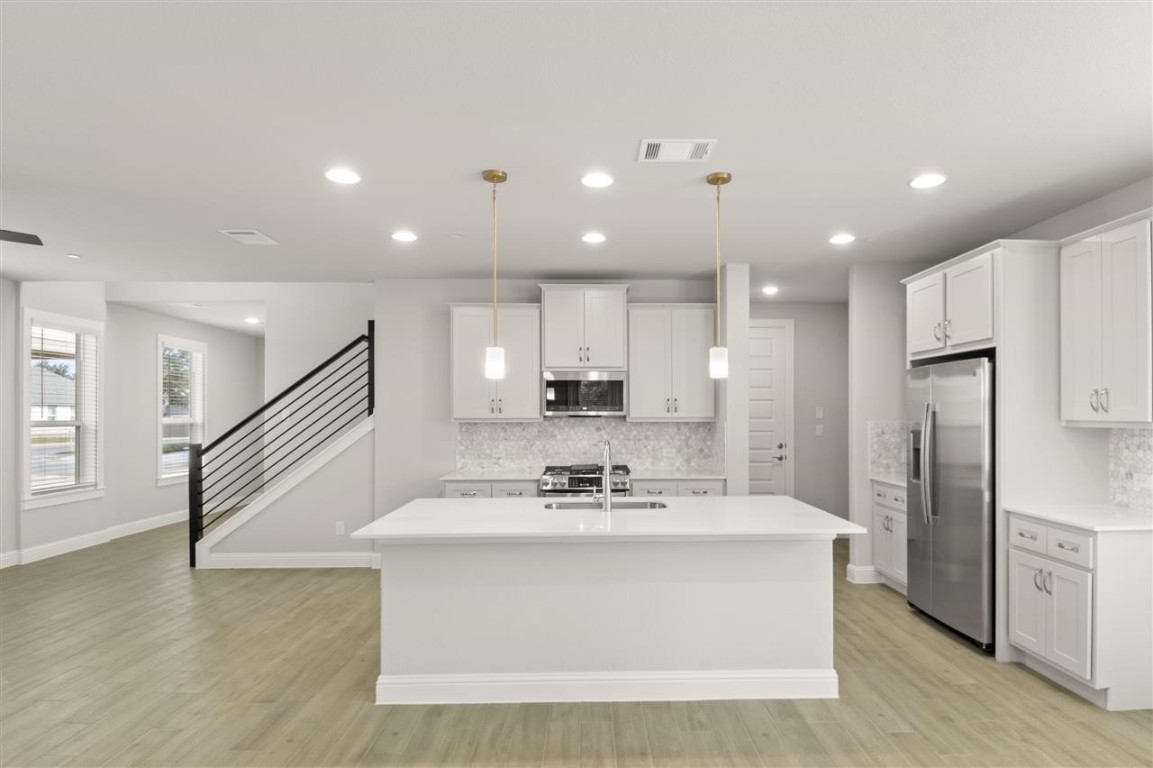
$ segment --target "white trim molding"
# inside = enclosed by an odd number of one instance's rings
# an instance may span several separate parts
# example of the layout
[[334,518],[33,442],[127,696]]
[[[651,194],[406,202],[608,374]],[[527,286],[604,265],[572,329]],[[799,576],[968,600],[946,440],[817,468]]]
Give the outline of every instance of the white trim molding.
[[98,531],[6,553],[0,556],[0,568],[18,564],[26,564],[106,543],[119,538],[186,521],[188,513],[186,509],[116,525]]
[[20,564],[20,550],[12,550],[6,552],[0,553],[0,569],[1,569]]
[[762,699],[838,698],[839,682],[834,669],[798,669],[789,670],[684,670],[641,672],[613,672],[389,675],[379,675],[376,686],[376,704],[381,705],[414,704],[660,701]]
[[877,570],[875,566],[861,566],[849,563],[846,568],[846,578],[850,583],[857,584],[879,584],[884,583],[883,577]]

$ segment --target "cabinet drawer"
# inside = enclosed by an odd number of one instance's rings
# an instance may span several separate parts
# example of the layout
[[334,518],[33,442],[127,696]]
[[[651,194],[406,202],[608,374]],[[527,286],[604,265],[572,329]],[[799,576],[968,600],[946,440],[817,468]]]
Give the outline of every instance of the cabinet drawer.
[[538,496],[538,484],[528,481],[508,481],[504,482],[494,482],[491,486],[491,494],[493,498],[511,498],[534,497]]
[[905,512],[907,508],[907,493],[902,489],[894,489],[890,490],[891,507]]
[[1009,529],[1010,544],[1014,546],[1043,554],[1047,552],[1046,544],[1047,538],[1047,528],[1042,524],[1010,516]]
[[690,481],[677,483],[677,496],[724,496],[724,481]]
[[634,481],[632,484],[632,495],[636,497],[661,496],[677,496],[677,483],[669,481]]
[[444,493],[445,497],[452,498],[489,498],[492,494],[492,486],[488,483],[464,483],[450,482],[445,484]]
[[907,505],[907,495],[904,489],[897,488],[877,483],[873,483],[873,500],[874,504],[901,511],[906,511]]
[[1049,528],[1047,533],[1046,546],[1046,553],[1053,558],[1086,568],[1093,568],[1093,538],[1086,534],[1054,528]]

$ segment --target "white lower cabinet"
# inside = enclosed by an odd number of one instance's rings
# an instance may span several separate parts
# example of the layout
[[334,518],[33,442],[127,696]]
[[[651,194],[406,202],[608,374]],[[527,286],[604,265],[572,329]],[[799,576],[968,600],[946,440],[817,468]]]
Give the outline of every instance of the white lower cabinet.
[[1085,680],[1091,680],[1092,574],[1036,555],[1013,549],[1010,553],[1010,611],[1009,638],[1014,644]]
[[533,481],[445,481],[444,486],[444,497],[449,498],[513,498],[534,497],[538,496],[538,483]]
[[897,486],[879,482],[873,482],[872,530],[874,565],[879,574],[885,577],[885,583],[903,593],[907,580],[907,523],[905,490]]
[[1153,569],[1149,554],[1153,547],[1153,532],[1146,530],[1091,530],[1010,512],[1009,519],[1008,642],[1027,653],[1026,664],[1109,710],[1148,709],[1153,703]]
[[665,496],[725,496],[725,480],[633,480],[632,485],[632,493],[633,497],[646,498]]

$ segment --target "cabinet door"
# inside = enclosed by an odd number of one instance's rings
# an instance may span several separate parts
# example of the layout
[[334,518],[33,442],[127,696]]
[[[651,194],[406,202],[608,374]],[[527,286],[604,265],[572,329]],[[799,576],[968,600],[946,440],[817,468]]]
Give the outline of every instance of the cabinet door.
[[585,345],[584,334],[585,311],[584,292],[580,289],[547,289],[542,294],[543,320],[543,344],[544,366],[546,370],[565,370],[585,367],[583,350]]
[[658,308],[631,308],[629,312],[629,340],[628,417],[639,419],[659,419],[664,420],[672,418],[672,395],[670,391],[670,347],[672,330],[670,310]]
[[874,554],[874,565],[878,571],[888,575],[892,573],[892,534],[887,529],[886,523],[889,513],[882,508],[873,507],[872,517],[873,523],[872,533]]
[[540,311],[534,308],[518,307],[509,307],[499,309],[499,338],[506,351],[506,377],[496,383],[497,417],[505,419],[540,419],[541,415],[542,382],[540,360]]
[[[674,418],[689,419],[710,419],[715,417],[715,401],[716,383],[708,374],[708,351],[713,342],[713,309],[699,307],[671,309],[671,385]],[[630,365],[630,377],[634,370]]]
[[945,292],[945,273],[936,273],[906,285],[907,297],[907,348],[909,355],[942,349],[945,345],[943,330]]
[[1101,238],[1102,319],[1101,336],[1100,402],[1101,418],[1108,421],[1147,422],[1153,420],[1153,378],[1151,374],[1151,329],[1150,234],[1150,222],[1146,220],[1134,223],[1103,234]]
[[994,334],[993,273],[993,253],[989,252],[969,259],[946,270],[946,307],[944,332],[946,344],[952,346],[993,340]]
[[626,364],[626,293],[620,290],[587,289],[584,293],[584,344],[586,356],[584,367],[597,369],[608,368],[624,368]]
[[462,420],[487,420],[495,418],[495,389],[494,382],[484,377],[484,350],[491,342],[491,308],[473,307],[454,307],[451,311],[451,396],[452,418]]
[[1099,387],[1101,336],[1101,278],[1100,239],[1095,237],[1065,246],[1060,251],[1060,321],[1061,417],[1066,420],[1097,420],[1099,416],[1099,402],[1095,392]]
[[1057,666],[1086,680],[1091,679],[1092,580],[1092,573],[1048,560],[1045,577],[1045,588],[1050,594],[1047,627],[1048,644],[1045,655],[1048,660]]
[[906,515],[891,512],[891,576],[902,583],[907,583],[907,519]]
[[1015,645],[1038,655],[1045,656],[1047,640],[1046,610],[1048,601],[1042,582],[1046,564],[1043,559],[1010,548],[1009,556],[1009,640]]

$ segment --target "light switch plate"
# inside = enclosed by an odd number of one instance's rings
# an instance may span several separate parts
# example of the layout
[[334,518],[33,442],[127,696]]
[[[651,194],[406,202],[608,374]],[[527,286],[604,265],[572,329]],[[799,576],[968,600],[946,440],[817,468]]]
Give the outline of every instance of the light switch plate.
[[823,407],[818,406],[816,409],[816,419],[824,419],[824,411]]
[[818,424],[815,429],[816,435],[819,437],[824,436],[824,424]]

